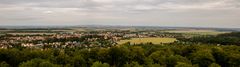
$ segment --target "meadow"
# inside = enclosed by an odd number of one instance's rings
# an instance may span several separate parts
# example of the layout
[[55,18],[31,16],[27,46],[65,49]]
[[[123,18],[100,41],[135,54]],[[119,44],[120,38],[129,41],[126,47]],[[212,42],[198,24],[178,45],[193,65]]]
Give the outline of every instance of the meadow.
[[176,38],[132,38],[129,40],[121,40],[117,43],[119,44],[123,44],[129,42],[132,44],[136,44],[145,43],[149,43],[150,42],[154,44],[166,43],[170,43],[176,41]]

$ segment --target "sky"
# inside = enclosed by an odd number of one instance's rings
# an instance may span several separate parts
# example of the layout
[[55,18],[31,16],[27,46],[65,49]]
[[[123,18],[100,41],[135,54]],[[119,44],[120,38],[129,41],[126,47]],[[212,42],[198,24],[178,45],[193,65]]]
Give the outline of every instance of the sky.
[[19,26],[28,25],[35,26],[41,25],[45,25],[49,26],[54,25],[62,25],[60,26],[69,25],[116,25],[139,26],[167,26],[190,27],[209,27],[240,28],[240,0],[0,0],[0,26],[3,25]]

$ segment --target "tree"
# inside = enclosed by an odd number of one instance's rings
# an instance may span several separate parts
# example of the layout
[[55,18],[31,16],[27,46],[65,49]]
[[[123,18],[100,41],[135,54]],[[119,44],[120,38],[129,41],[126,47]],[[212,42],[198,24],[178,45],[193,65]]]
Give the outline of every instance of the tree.
[[[97,59],[103,61],[101,62],[105,62],[109,61],[108,57],[109,59],[109,49],[106,49],[104,48],[97,51]],[[96,56],[96,55],[95,54],[95,56]]]
[[219,64],[213,63],[212,64],[207,67],[221,67]]
[[231,32],[233,33],[228,33],[222,34],[215,36],[211,35],[213,36],[207,35],[209,36],[197,36],[190,38],[178,38],[180,41],[187,42],[199,43],[214,44],[229,45],[239,45],[240,43],[240,32]]
[[46,61],[42,62],[39,64],[39,67],[60,67],[58,66]]
[[194,65],[181,62],[178,62],[176,66],[175,64],[175,67],[194,67],[192,66]]
[[53,64],[48,61],[41,59],[33,59],[31,60],[30,60],[26,62],[21,63],[19,66],[20,67],[57,67],[57,65]]
[[95,61],[91,67],[110,67],[110,65],[106,63],[101,63],[103,62],[96,61],[96,63]]
[[133,62],[135,61],[131,62],[130,64],[128,63],[124,64],[124,66],[122,67],[144,67],[137,62]]
[[73,63],[74,67],[86,67],[86,62],[84,58],[80,55],[78,55],[73,58]]
[[166,51],[162,51],[164,50],[154,52],[150,55],[149,56],[152,60],[153,58],[154,63],[158,63],[162,65],[166,65],[165,62],[166,62],[166,58],[172,55],[173,53],[173,52],[167,49]]
[[210,50],[206,50],[206,49],[203,51],[197,51],[197,52],[192,54],[190,58],[191,58],[193,64],[199,64],[200,67],[206,67],[210,65],[211,63],[215,62],[214,56],[212,55]]
[[10,67],[10,65],[4,61],[0,63],[0,67]]
[[129,56],[130,52],[128,48],[124,47],[112,47],[111,49],[110,47],[109,54],[109,58],[108,63],[111,63],[109,64],[115,66],[119,67],[123,65],[128,61],[129,61]]
[[233,54],[229,54],[228,57],[228,61],[227,61],[229,65],[229,67],[240,67],[240,54],[232,53]]
[[150,65],[146,65],[146,67],[163,67],[159,64],[148,64]]
[[54,61],[55,63],[65,65],[71,62],[72,58],[68,56],[68,55],[63,52],[60,52],[60,54],[54,58]]
[[130,61],[138,61],[138,63],[143,64],[143,63],[145,59],[146,58],[144,53],[145,53],[144,49],[142,47],[138,46],[132,46],[134,47],[129,47],[130,51],[130,56],[129,54],[130,59],[129,57]]
[[179,62],[190,63],[190,61],[186,58],[179,55],[173,55],[166,58],[166,60],[165,65],[166,63],[167,67],[173,67],[178,64],[176,63]]
[[212,47],[212,54],[214,57],[216,61],[216,63],[217,63],[224,67],[228,67],[228,55],[222,48],[218,47],[214,47],[213,49]]

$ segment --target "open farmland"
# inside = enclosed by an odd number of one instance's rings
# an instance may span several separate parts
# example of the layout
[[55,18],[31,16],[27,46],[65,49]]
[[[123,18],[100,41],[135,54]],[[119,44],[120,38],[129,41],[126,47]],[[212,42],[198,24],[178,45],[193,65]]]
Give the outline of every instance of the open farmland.
[[212,30],[168,30],[170,31],[166,31],[164,32],[175,33],[180,33],[187,34],[200,35],[216,35],[225,33],[229,33],[228,32],[224,32]]
[[132,44],[136,44],[145,43],[149,43],[150,42],[154,44],[166,43],[170,43],[176,41],[176,39],[174,38],[133,38],[129,40],[122,40],[117,43],[119,44],[123,44],[129,42]]
[[9,33],[7,34],[16,35],[52,35],[57,33]]
[[73,32],[74,31],[87,31],[85,29],[81,28],[71,28]]
[[1,36],[5,34],[0,33],[0,37]]

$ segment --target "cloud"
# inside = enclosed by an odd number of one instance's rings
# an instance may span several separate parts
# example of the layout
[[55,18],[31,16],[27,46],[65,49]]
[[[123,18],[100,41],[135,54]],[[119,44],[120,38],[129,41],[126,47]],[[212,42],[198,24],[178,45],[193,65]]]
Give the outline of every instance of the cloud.
[[197,26],[201,26],[212,25],[216,27],[225,24],[231,23],[234,25],[227,25],[227,27],[240,27],[240,26],[234,26],[239,24],[240,18],[238,18],[240,15],[240,0],[0,0],[0,23],[8,25],[15,24],[20,24],[20,22],[30,22],[27,24],[36,24],[36,23],[44,25],[45,24],[56,24],[60,23],[65,24],[74,24],[72,25],[81,24],[89,24],[87,23],[96,24],[117,24],[116,22],[120,22],[118,24],[122,24],[143,25],[154,25],[185,26],[191,26],[195,24]]
[[88,10],[97,11],[105,10],[106,11],[122,11],[141,10],[166,10],[193,9],[226,9],[231,8],[231,9],[235,8],[239,9],[240,7],[240,1],[236,0],[1,0],[0,2],[0,6],[8,8],[16,6],[19,6],[33,8],[40,8],[38,7],[47,8],[75,8]]

